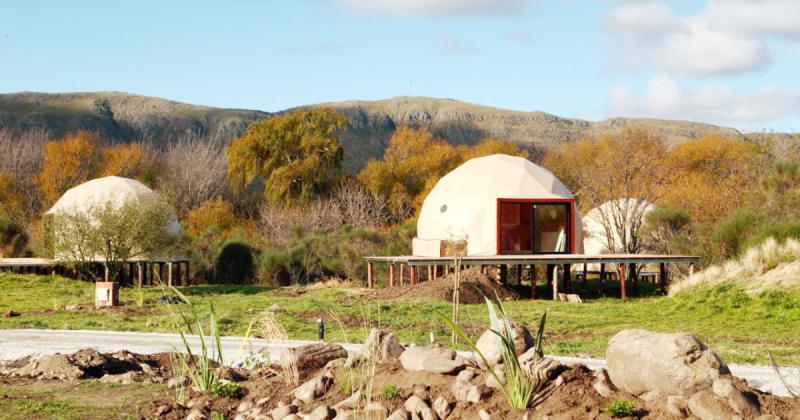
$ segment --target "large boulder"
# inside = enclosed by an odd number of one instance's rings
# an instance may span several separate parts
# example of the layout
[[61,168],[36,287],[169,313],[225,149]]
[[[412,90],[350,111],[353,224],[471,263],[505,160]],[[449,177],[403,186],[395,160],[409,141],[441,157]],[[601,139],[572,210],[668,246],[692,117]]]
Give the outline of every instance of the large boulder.
[[664,395],[680,395],[689,397],[701,390],[710,388],[714,381],[722,375],[731,373],[721,358],[693,336],[685,333],[668,334],[651,332],[643,330],[624,330],[613,336],[608,345],[606,356],[608,374],[612,382],[617,388],[637,396],[652,391],[656,391]]
[[[486,359],[491,367],[502,362],[501,347],[502,346],[500,337],[495,333],[488,329],[479,337],[476,346]],[[515,347],[515,351],[518,356],[524,353],[533,346],[534,341],[532,336],[527,328],[512,322],[512,336]]]
[[378,329],[372,329],[369,334],[364,346],[364,353],[369,357],[374,357],[379,362],[383,362],[395,360],[403,353],[405,349],[399,342],[393,333]]
[[464,360],[456,355],[455,351],[436,345],[431,345],[422,347],[412,347],[404,351],[400,357],[401,364],[406,371],[422,371],[434,373],[447,374],[456,373],[465,368],[466,364]]

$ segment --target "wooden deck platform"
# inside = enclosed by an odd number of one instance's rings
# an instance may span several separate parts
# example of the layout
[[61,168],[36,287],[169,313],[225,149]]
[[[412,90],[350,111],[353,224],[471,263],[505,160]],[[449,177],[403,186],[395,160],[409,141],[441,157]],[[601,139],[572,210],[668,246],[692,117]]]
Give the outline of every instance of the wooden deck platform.
[[[134,279],[139,286],[146,284],[152,285],[163,279],[169,285],[177,284],[184,285],[189,284],[189,268],[190,260],[186,257],[179,257],[175,258],[134,258],[123,265],[122,283],[133,283]],[[62,261],[42,258],[0,258],[0,271],[9,271],[24,274],[65,274],[69,265]],[[92,261],[91,263],[102,266],[104,261]],[[108,272],[106,268],[104,276],[108,278]],[[166,276],[163,274],[166,267]]]
[[[616,278],[620,285],[620,297],[624,299],[628,296],[626,283],[631,282],[635,294],[637,289],[637,266],[648,264],[659,264],[659,281],[662,292],[665,294],[669,276],[668,264],[689,264],[691,272],[699,257],[683,255],[645,254],[607,254],[599,255],[577,254],[527,254],[519,255],[461,256],[461,266],[480,266],[487,275],[489,267],[497,267],[497,280],[501,283],[506,283],[510,266],[517,266],[517,281],[521,283],[521,273],[524,266],[529,272],[532,285],[532,292],[535,292],[536,276],[536,265],[545,265],[549,267],[563,267],[563,280],[566,292],[571,290],[571,274],[570,267],[577,264],[583,264],[583,279],[587,277],[586,264],[599,264],[600,268],[599,274],[602,283],[606,278],[606,265],[616,265]],[[375,286],[374,264],[388,264],[388,285],[394,288],[396,267],[399,266],[400,286],[404,283],[404,267],[408,267],[410,274],[409,284],[416,284],[419,280],[419,267],[426,267],[428,280],[436,280],[443,268],[454,265],[454,257],[392,256],[367,256],[367,284],[370,289]],[[552,284],[551,270],[547,269],[548,283]],[[558,291],[557,286],[554,286],[554,296]]]

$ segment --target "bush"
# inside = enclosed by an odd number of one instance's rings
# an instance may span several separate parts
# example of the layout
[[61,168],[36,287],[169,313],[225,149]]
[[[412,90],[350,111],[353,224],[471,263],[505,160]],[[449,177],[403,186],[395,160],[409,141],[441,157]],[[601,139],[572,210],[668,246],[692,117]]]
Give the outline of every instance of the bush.
[[398,389],[396,385],[389,385],[383,389],[381,394],[383,398],[383,399],[387,401],[392,400],[397,397],[399,392]]
[[635,404],[630,401],[619,400],[615,400],[605,408],[605,412],[609,417],[616,418],[629,417],[635,415]]
[[747,237],[751,234],[753,227],[761,223],[761,217],[755,212],[749,209],[740,209],[717,223],[712,229],[710,237],[711,245],[717,251],[718,255],[724,258],[729,258],[737,256],[742,249]]
[[222,284],[242,284],[252,281],[255,266],[252,248],[247,243],[239,241],[230,241],[223,245],[216,259],[215,268],[215,281]]

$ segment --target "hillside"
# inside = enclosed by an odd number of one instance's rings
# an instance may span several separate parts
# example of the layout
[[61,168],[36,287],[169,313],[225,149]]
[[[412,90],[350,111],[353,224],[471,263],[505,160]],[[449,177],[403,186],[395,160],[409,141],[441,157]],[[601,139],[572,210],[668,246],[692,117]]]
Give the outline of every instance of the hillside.
[[[345,150],[345,165],[349,171],[356,171],[372,158],[380,156],[395,128],[400,125],[429,125],[433,132],[458,144],[471,144],[485,137],[499,137],[544,150],[582,137],[614,132],[629,126],[643,127],[654,131],[673,142],[715,133],[730,137],[743,137],[742,133],[732,128],[692,122],[652,119],[613,118],[595,122],[561,117],[541,112],[525,112],[501,109],[448,99],[417,97],[398,97],[374,101],[351,101],[317,104],[308,106],[328,106],[339,110],[349,118],[351,125],[341,134]],[[94,130],[111,139],[124,140],[136,139],[163,144],[187,134],[225,141],[240,135],[250,123],[268,117],[271,113],[261,111],[217,108],[193,105],[162,99],[115,92],[74,93],[54,94],[24,92],[0,95],[0,127],[15,132],[42,130],[56,136],[78,129]],[[796,134],[753,134],[758,141],[773,138],[784,147],[794,147],[800,140]]]

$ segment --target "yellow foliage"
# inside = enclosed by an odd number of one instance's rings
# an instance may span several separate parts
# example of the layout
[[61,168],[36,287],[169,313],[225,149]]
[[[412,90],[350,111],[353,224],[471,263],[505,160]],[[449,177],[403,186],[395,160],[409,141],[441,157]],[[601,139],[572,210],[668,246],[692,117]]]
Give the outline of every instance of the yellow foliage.
[[230,203],[220,198],[214,198],[205,202],[198,208],[188,212],[187,219],[187,231],[193,235],[198,236],[208,231],[213,229],[222,234],[228,233],[237,226],[239,222]]
[[491,155],[494,154],[503,154],[522,157],[528,159],[530,158],[529,153],[520,149],[516,143],[501,139],[493,138],[487,138],[470,147],[466,146],[462,146],[459,148],[462,156],[462,160],[466,161],[473,158]]
[[123,144],[112,147],[104,148],[101,152],[101,159],[97,175],[100,177],[107,176],[119,176],[129,178],[136,178],[146,171],[147,163],[144,150],[139,144],[132,143],[128,144]]
[[744,140],[728,139],[713,135],[708,135],[696,140],[689,140],[675,147],[668,155],[668,159],[674,170],[675,179],[663,198],[663,204],[686,211],[695,221],[713,221],[725,216],[744,205],[748,195],[743,192],[756,184],[758,179],[757,161],[759,152],[755,145]]
[[90,179],[97,169],[99,158],[100,138],[97,133],[85,131],[79,131],[60,140],[48,142],[44,147],[42,167],[37,177],[36,182],[46,202],[51,203],[58,199],[66,190]]
[[14,186],[15,178],[10,174],[0,171],[0,216],[7,216],[10,211],[22,205],[22,199],[14,190]]

